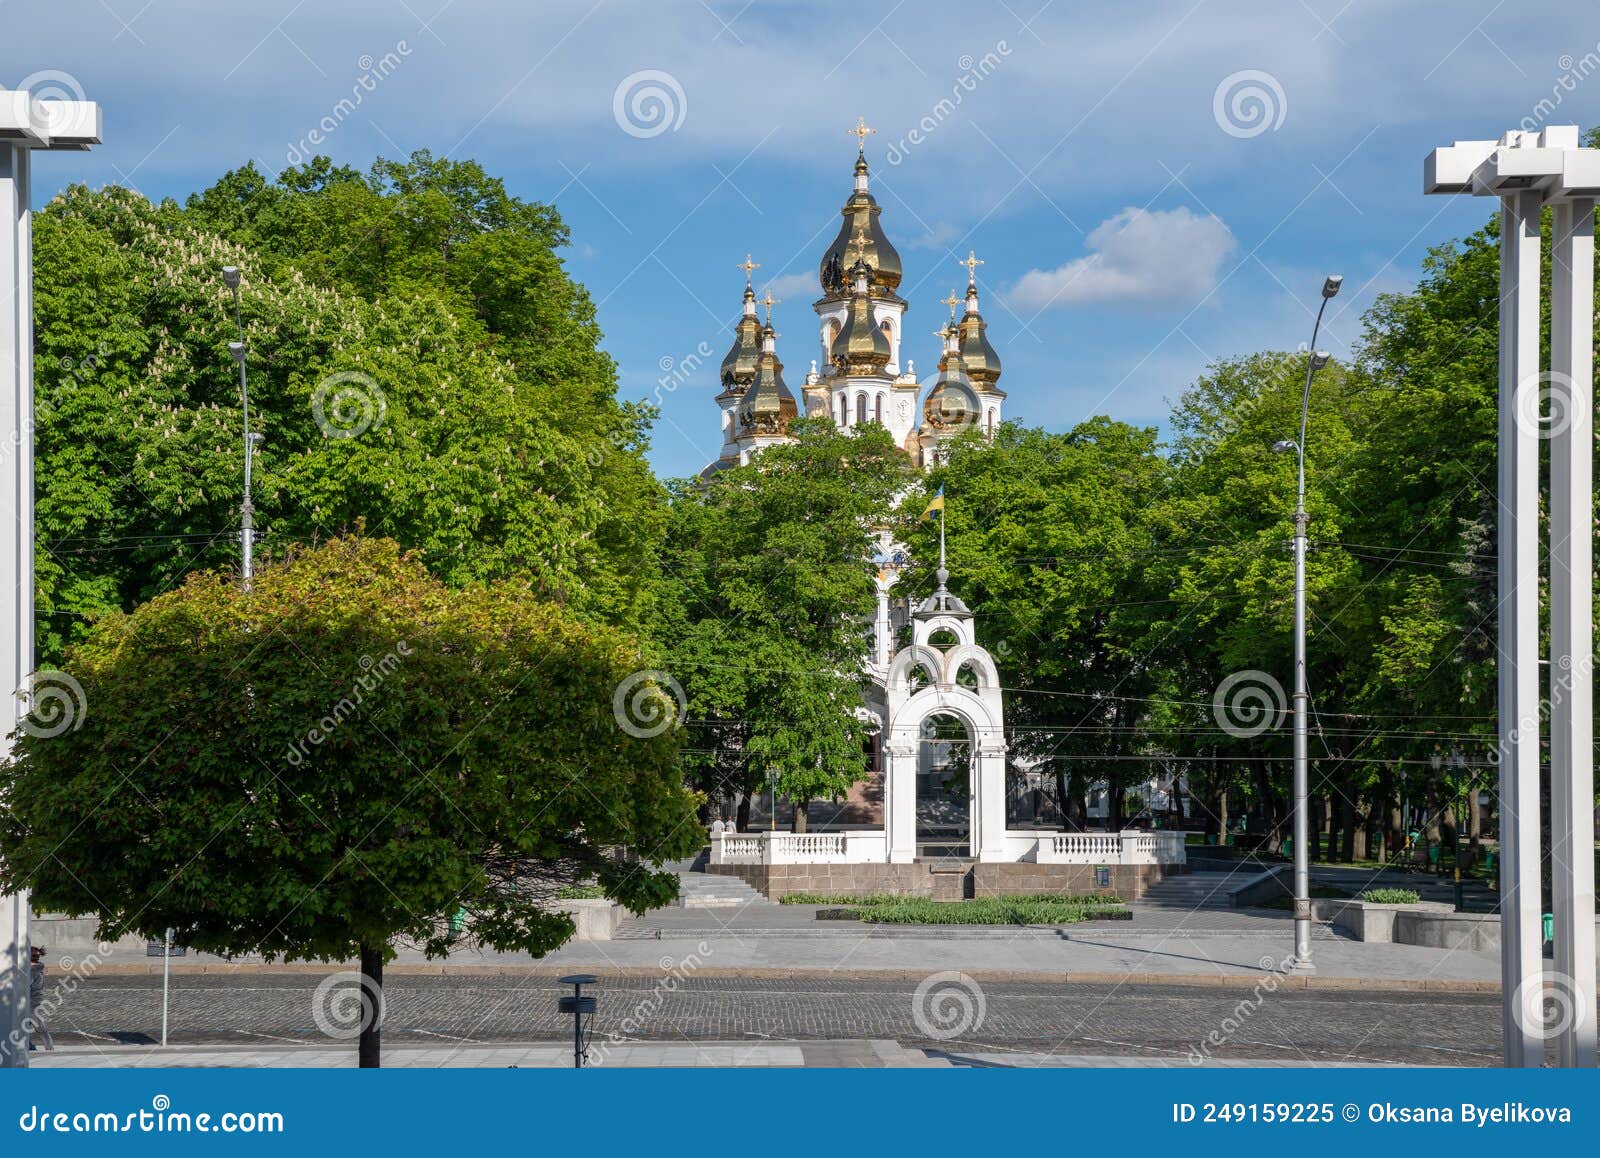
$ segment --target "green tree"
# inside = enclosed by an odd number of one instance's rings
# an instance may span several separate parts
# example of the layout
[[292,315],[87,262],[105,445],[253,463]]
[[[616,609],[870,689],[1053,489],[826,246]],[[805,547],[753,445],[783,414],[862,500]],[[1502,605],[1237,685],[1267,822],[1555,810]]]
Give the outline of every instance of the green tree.
[[[903,509],[916,516],[939,486],[945,487],[947,539],[952,583],[976,614],[979,639],[994,655],[1007,693],[1007,719],[1013,753],[1055,774],[1058,802],[1071,821],[1083,823],[1087,785],[1100,778],[1110,784],[1114,823],[1122,821],[1120,793],[1145,695],[1152,689],[1152,670],[1138,650],[1141,569],[1151,546],[1146,510],[1163,494],[1169,470],[1153,431],[1101,417],[1059,434],[1005,423],[992,441],[972,430],[951,444],[947,459],[925,480],[926,496]],[[938,532],[936,520],[911,519],[902,529],[919,567],[912,586],[931,590]]]
[[[74,714],[69,727],[43,688],[0,776],[0,887],[31,890],[40,909],[98,916],[104,938],[175,930],[179,943],[221,954],[256,952],[271,960],[358,960],[371,993],[381,997],[382,965],[401,941],[442,956],[456,940],[542,956],[572,935],[572,920],[549,905],[558,887],[592,879],[635,913],[673,897],[676,878],[650,868],[696,848],[695,798],[681,786],[674,732],[642,736],[614,716],[613,692],[639,665],[637,644],[621,633],[577,621],[520,581],[449,589],[391,541],[346,538],[298,554],[259,573],[249,594],[228,576],[204,572],[126,615],[111,614],[65,658]],[[378,1063],[378,1026],[363,1025],[361,1064]]]
[[[430,568],[451,584],[526,574],[542,595],[590,618],[638,630],[649,617],[666,497],[643,458],[650,410],[616,402],[614,366],[601,350],[591,304],[553,252],[567,237],[554,211],[510,198],[474,165],[416,160],[365,179],[315,163],[272,184],[250,170],[236,171],[185,207],[151,204],[128,190],[71,188],[36,215],[40,652],[48,663],[98,615],[132,606],[173,585],[192,567],[223,567],[236,558],[242,431],[237,372],[226,350],[235,326],[220,267],[240,266],[254,428],[266,436],[257,463],[255,499],[266,552],[327,537],[358,522],[421,552]],[[362,238],[385,222],[404,235],[362,269]]]
[[680,675],[689,700],[692,766],[709,788],[742,793],[741,824],[747,819],[748,800],[772,770],[778,774],[778,791],[792,799],[801,831],[809,801],[840,796],[864,776],[868,724],[861,718],[863,665],[869,654],[868,626],[876,608],[874,533],[887,519],[911,466],[886,431],[874,425],[845,435],[824,419],[798,422],[796,443],[765,448],[749,464],[721,471],[704,484],[678,488],[666,551],[668,578],[662,594],[662,629],[672,670]]

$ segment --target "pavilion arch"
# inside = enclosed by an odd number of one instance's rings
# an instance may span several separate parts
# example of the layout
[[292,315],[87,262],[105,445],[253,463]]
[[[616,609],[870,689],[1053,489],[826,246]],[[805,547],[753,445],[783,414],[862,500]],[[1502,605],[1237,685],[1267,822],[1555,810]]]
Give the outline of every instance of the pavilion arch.
[[949,650],[943,657],[945,666],[945,682],[952,685],[959,684],[958,675],[963,667],[971,669],[976,678],[979,691],[999,690],[1000,682],[997,668],[987,650],[973,644],[965,644]]
[[914,690],[910,683],[910,678],[917,668],[926,668],[930,677],[929,684],[936,684],[940,681],[944,660],[942,655],[934,649],[914,644],[899,651],[891,661],[886,682],[890,695],[912,696]]

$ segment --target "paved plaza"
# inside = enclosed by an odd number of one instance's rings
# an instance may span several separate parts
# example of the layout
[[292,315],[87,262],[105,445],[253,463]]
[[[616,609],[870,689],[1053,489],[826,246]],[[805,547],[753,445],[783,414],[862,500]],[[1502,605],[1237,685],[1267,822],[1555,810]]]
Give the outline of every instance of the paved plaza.
[[[671,986],[643,979],[604,979],[593,1029],[594,1048],[612,1050],[634,1041],[690,1047],[702,1044],[885,1040],[920,1049],[989,1055],[1113,1056],[1189,1063],[1194,1057],[1315,1063],[1484,1065],[1494,1063],[1499,1051],[1498,1009],[1493,995],[1166,985],[1068,984],[1010,981],[975,982],[967,991],[970,1011],[957,1035],[945,1040],[930,1030],[929,1006],[912,980],[822,979],[772,981],[689,976]],[[559,1053],[570,1036],[571,1020],[556,1013],[556,999],[565,989],[549,976],[401,976],[386,984],[385,1040],[389,1047],[474,1048],[506,1043],[547,1042]],[[173,983],[170,1040],[176,1045],[335,1050],[336,1058],[355,1051],[353,1042],[330,1042],[315,1022],[317,975],[265,974],[184,976]],[[153,1047],[161,1026],[158,977],[92,978],[67,997],[53,1024],[59,1044],[73,1047],[82,1064],[163,1063]],[[36,1060],[60,1065],[68,1058],[34,1054]]]

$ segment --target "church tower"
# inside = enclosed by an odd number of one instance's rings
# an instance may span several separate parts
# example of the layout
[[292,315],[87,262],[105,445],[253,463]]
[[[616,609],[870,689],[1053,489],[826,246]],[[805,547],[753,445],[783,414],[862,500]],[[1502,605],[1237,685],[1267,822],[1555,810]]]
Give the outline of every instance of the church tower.
[[962,371],[977,392],[979,405],[978,423],[988,437],[992,437],[1001,420],[1001,408],[1006,395],[997,385],[1002,372],[999,356],[986,335],[987,325],[980,312],[975,270],[982,262],[970,249],[968,258],[963,262],[969,273],[969,283],[966,293],[964,315],[959,325],[959,353]]
[[[798,400],[784,382],[771,322],[773,297],[758,302],[751,275],[759,266],[748,255],[738,267],[747,275],[741,314],[734,327],[734,340],[720,366],[721,451],[702,476],[748,461],[762,447],[792,440],[792,425],[799,416],[828,417],[843,432],[871,423],[883,426],[911,460],[928,469],[940,462],[945,444],[974,426],[991,438],[1002,420],[1001,363],[981,312],[975,268],[984,263],[971,251],[963,263],[969,275],[963,310],[954,290],[945,300],[951,320],[936,332],[941,342],[937,377],[921,407],[913,361],[904,355],[903,325],[908,305],[898,292],[904,276],[901,258],[882,228],[881,209],[872,194],[864,141],[875,131],[860,117],[849,133],[857,138],[853,190],[840,209],[841,227],[821,258],[818,270],[821,295],[813,304],[819,327],[820,357],[812,362]],[[761,304],[766,306],[765,324],[757,315]]]
[[760,266],[748,257],[740,266],[747,274],[741,316],[735,326],[735,339],[720,366],[721,391],[716,399],[721,411],[723,443],[719,458],[702,473],[703,478],[729,466],[746,464],[753,453],[768,445],[791,440],[790,428],[799,414],[796,398],[785,382],[776,351],[776,334],[772,325],[772,307],[780,302],[768,292],[761,303],[766,309],[765,325],[758,321],[751,272]]
[[871,421],[886,427],[903,448],[912,448],[918,387],[910,359],[902,360],[902,329],[907,303],[896,293],[904,274],[900,258],[879,222],[881,208],[870,193],[870,173],[864,150],[866,136],[874,132],[861,117],[851,133],[859,139],[853,191],[841,209],[842,222],[838,234],[823,255],[818,271],[823,296],[816,302],[823,370],[807,377],[805,392],[808,414],[829,415],[843,431]]

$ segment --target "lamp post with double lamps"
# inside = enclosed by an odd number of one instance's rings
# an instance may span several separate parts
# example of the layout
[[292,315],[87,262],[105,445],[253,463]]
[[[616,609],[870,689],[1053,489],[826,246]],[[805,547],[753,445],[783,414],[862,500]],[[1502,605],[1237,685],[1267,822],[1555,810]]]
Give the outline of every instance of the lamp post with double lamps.
[[251,431],[246,360],[247,356],[240,307],[240,270],[234,266],[225,266],[222,270],[223,280],[232,293],[238,340],[228,343],[229,351],[239,368],[244,434],[244,487],[241,508],[241,576],[243,588],[249,592],[253,579],[253,555],[254,539],[252,483],[253,455],[263,436]]
[[1311,960],[1311,913],[1309,893],[1308,685],[1306,673],[1306,565],[1308,516],[1305,503],[1305,446],[1311,385],[1314,374],[1329,365],[1330,355],[1315,348],[1326,304],[1339,292],[1343,277],[1334,274],[1325,279],[1308,355],[1298,440],[1282,440],[1273,445],[1274,452],[1296,451],[1298,462],[1297,504],[1294,516],[1294,560],[1295,578],[1294,611],[1293,777],[1294,816],[1293,825],[1294,858],[1294,952],[1290,966],[1290,972],[1311,972],[1315,968]]

